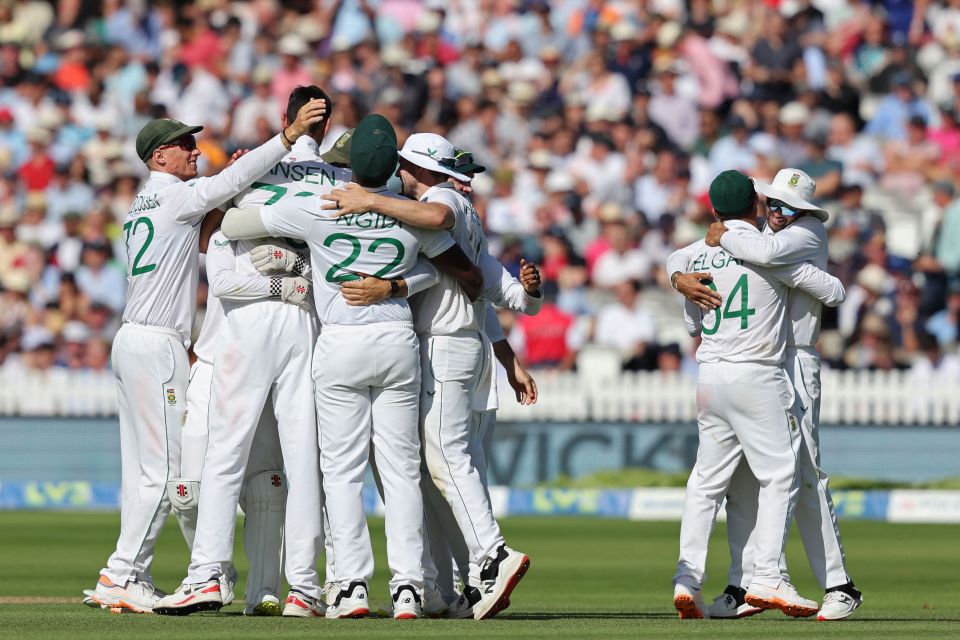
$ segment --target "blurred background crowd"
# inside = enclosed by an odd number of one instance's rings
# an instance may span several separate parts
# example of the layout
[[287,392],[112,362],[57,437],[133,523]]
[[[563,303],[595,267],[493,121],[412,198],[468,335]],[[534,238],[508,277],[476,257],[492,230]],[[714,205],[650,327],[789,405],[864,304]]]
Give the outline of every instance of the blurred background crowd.
[[489,168],[473,180],[473,199],[487,226],[492,249],[511,270],[524,257],[541,263],[549,302],[535,318],[500,315],[516,348],[532,367],[571,369],[584,349],[608,348],[620,354],[626,370],[691,370],[694,344],[684,333],[677,299],[662,270],[672,250],[701,238],[710,219],[707,186],[717,172],[734,168],[767,182],[783,166],[802,168],[818,182],[817,196],[829,212],[831,270],[847,285],[847,302],[824,315],[821,349],[829,368],[910,369],[918,376],[960,376],[957,342],[960,320],[960,1],[734,0],[375,0],[145,2],[141,0],[0,0],[0,361],[3,369],[105,369],[125,299],[124,250],[120,225],[147,170],[133,151],[136,132],[152,117],[171,117],[207,127],[199,136],[203,174],[221,170],[233,150],[260,144],[279,130],[279,113],[293,87],[314,82],[332,93],[335,109],[325,148],[369,111],[382,112],[396,124],[401,138],[413,131],[438,131]]

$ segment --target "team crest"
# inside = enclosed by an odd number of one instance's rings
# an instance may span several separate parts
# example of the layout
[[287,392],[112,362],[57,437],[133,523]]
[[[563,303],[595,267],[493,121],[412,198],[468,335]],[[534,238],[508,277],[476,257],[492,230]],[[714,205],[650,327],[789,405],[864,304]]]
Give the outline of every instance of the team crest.
[[166,390],[167,396],[167,401],[170,406],[176,405],[177,400],[174,388],[169,388]]
[[788,182],[789,186],[793,187],[797,186],[800,180],[800,174],[794,172]]
[[797,421],[795,417],[791,415],[788,419],[790,425],[791,431],[796,432],[798,429]]

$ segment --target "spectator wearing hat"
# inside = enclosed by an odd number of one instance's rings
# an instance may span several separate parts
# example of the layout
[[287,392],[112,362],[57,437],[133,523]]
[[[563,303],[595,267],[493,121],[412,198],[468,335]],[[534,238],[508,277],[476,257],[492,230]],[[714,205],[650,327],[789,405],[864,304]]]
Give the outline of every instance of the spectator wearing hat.
[[294,33],[288,33],[281,38],[277,45],[277,52],[280,57],[280,67],[274,71],[270,87],[270,91],[277,104],[285,104],[290,93],[298,86],[307,86],[312,83],[310,75],[302,62],[308,51],[307,45],[299,35]]
[[25,330],[21,339],[21,346],[23,350],[23,362],[28,372],[47,372],[55,366],[55,336],[50,330],[42,326],[34,326]]
[[86,346],[92,336],[89,328],[82,321],[72,320],[66,323],[61,332],[62,344],[57,355],[56,366],[68,369],[81,370],[86,368]]
[[810,112],[806,105],[798,101],[792,101],[779,108],[778,119],[780,134],[777,152],[785,167],[799,167],[809,159],[809,151],[805,134],[805,129],[810,119]]

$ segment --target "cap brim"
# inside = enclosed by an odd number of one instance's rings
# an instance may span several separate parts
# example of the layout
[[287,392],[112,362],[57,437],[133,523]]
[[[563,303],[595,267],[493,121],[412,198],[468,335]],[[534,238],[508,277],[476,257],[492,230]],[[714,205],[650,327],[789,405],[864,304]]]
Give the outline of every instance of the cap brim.
[[419,167],[445,174],[463,182],[469,182],[471,177],[443,166],[435,159],[427,155],[401,149],[399,152],[400,157]]
[[486,166],[475,163],[471,163],[460,167],[461,171],[465,174],[473,174],[482,173],[486,171]]
[[783,202],[796,210],[801,210],[809,213],[823,222],[826,222],[829,218],[829,213],[825,210],[790,193],[776,188],[771,185],[752,178],[757,191],[769,199],[775,199]]
[[191,135],[203,130],[204,126],[197,126],[185,125],[178,128],[173,131],[160,142],[160,145],[168,144],[186,135]]
[[350,162],[349,154],[344,153],[339,150],[330,150],[320,155],[321,159],[328,164],[339,164],[349,166]]

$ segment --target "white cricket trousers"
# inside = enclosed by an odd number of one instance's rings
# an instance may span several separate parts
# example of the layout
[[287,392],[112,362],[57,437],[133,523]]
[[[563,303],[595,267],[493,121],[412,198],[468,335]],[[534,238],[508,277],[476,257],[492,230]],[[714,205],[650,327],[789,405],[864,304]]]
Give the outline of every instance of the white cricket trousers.
[[208,411],[209,443],[202,474],[196,539],[186,582],[190,584],[202,583],[226,572],[232,561],[236,511],[257,426],[266,401],[272,399],[278,430],[288,490],[284,523],[285,575],[290,586],[313,598],[320,598],[321,590],[316,565],[318,550],[322,548],[321,497],[313,385],[310,373],[312,346],[317,334],[317,322],[313,313],[272,299],[230,308],[214,360],[213,381]]
[[189,369],[187,351],[179,335],[170,329],[126,323],[118,331],[112,347],[112,359],[117,386],[122,470],[121,487],[121,527],[116,549],[101,572],[114,583],[122,585],[131,580],[152,582],[150,571],[155,543],[171,507],[166,494],[166,484],[180,468],[180,431],[184,418]]
[[374,458],[382,483],[391,593],[402,585],[410,585],[420,592],[423,588],[422,555],[423,500],[420,491],[420,444],[417,427],[420,372],[417,337],[410,322],[382,322],[363,325],[325,325],[316,344],[313,369],[320,438],[320,458],[327,512],[333,544],[335,580],[344,588],[354,581],[369,582],[374,570],[374,559],[361,494],[372,441]]
[[[819,422],[821,393],[819,356],[814,348],[788,348],[785,368],[795,388],[800,403],[807,409],[800,420],[804,445],[800,451],[799,462],[800,484],[795,513],[795,518],[811,569],[821,588],[826,589],[849,583],[850,577],[846,570],[838,523],[828,484],[829,478],[820,466],[819,437]],[[731,556],[729,584],[746,587],[753,577],[754,553],[750,539],[755,527],[759,485],[747,465],[741,462],[731,481],[726,505],[728,540]]]
[[699,446],[695,465],[688,480],[680,534],[680,555],[673,583],[699,589],[704,582],[708,542],[717,513],[741,458],[746,458],[760,485],[758,500],[753,583],[774,587],[787,577],[783,553],[791,522],[798,489],[797,457],[802,441],[794,393],[783,367],[745,363],[704,363],[699,366],[697,398],[698,409]]
[[478,332],[464,331],[454,335],[424,335],[421,339],[421,358],[423,370],[423,382],[421,392],[421,436],[423,441],[424,475],[424,494],[429,497],[434,490],[428,484],[432,483],[448,503],[469,551],[471,562],[480,566],[504,544],[504,539],[493,515],[488,493],[472,447],[482,445],[476,441],[478,424],[473,409],[473,401],[486,356],[486,350]]
[[[282,455],[277,424],[271,403],[267,403],[261,414],[252,444],[240,495],[240,503],[244,513],[244,545],[249,567],[246,586],[246,597],[248,601],[265,591],[280,595],[282,564],[282,541],[286,494]],[[181,442],[181,479],[199,482],[202,476],[209,436],[207,421],[211,387],[213,382],[213,363],[198,360],[191,366],[187,398],[188,409]],[[255,486],[251,484],[257,476],[271,472],[278,476],[275,481]],[[192,549],[194,541],[192,536],[187,545]]]

